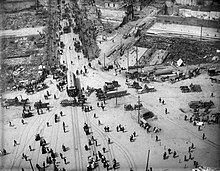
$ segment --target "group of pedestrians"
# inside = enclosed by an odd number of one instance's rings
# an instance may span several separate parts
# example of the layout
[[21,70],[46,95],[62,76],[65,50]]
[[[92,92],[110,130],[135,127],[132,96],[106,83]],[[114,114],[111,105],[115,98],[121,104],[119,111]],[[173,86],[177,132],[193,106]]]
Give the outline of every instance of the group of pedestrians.
[[104,104],[107,104],[105,102],[105,98],[103,101],[104,102],[99,103],[98,101],[97,103],[97,107],[101,107],[102,109],[103,112],[105,108],[105,106]]
[[125,130],[124,125],[123,127],[120,123],[119,125],[116,126],[116,131],[118,132],[122,131],[124,134]]

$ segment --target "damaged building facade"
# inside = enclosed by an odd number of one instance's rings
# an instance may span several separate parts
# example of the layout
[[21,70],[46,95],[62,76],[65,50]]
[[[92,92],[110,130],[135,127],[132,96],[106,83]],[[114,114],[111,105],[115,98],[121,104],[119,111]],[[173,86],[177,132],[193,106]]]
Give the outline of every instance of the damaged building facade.
[[133,6],[129,4],[124,2],[125,1],[111,1],[107,0],[96,4],[98,11],[100,11],[100,17],[103,23],[109,23],[113,25],[115,26],[113,27],[117,27],[123,23],[127,23],[128,21],[133,19],[134,15],[134,13]]

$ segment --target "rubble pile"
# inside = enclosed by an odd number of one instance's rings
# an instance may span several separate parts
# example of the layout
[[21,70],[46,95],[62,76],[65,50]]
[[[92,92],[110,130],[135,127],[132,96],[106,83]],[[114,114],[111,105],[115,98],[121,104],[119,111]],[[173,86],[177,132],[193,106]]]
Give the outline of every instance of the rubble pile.
[[[41,43],[45,40],[39,39],[39,36],[26,36],[24,37],[18,37],[2,38],[1,55],[4,58],[2,59],[16,58],[25,57],[29,57],[30,55],[38,53],[39,51],[36,44],[40,43],[38,42],[40,41]],[[36,43],[37,41],[38,43]]]
[[16,37],[2,38],[1,55],[3,60],[2,62],[2,66],[1,79],[5,86],[1,86],[1,88],[6,89],[13,89],[14,86],[19,84],[24,81],[24,80],[29,81],[36,79],[39,75],[38,70],[39,72],[38,67],[41,63],[45,55],[44,46],[41,45],[45,43],[45,38],[38,36],[40,35],[36,35],[34,36]]
[[35,66],[31,64],[25,65],[20,65],[18,64],[14,65],[2,64],[2,71],[0,77],[1,80],[3,85],[1,85],[2,90],[12,90],[15,88],[17,88],[17,85],[23,84],[29,82],[30,82],[33,80],[35,80],[40,76],[38,70],[39,72],[38,67]]
[[216,42],[217,43],[208,42],[204,42],[179,38],[173,38],[161,37],[145,35],[146,36],[142,36],[136,43],[136,46],[141,47],[147,48],[151,48],[167,50],[169,54],[165,62],[169,63],[171,62],[175,62],[179,59],[181,58],[184,62],[186,64],[197,64],[201,63],[212,62],[213,55],[214,56],[216,56],[216,50],[220,48],[220,45]]
[[80,41],[82,42],[83,47],[82,51],[85,57],[92,59],[93,59],[99,56],[100,51],[98,46],[96,42],[96,38],[97,36],[95,27],[92,21],[87,19],[86,20],[84,19],[88,17],[87,16],[85,12],[81,11],[77,5],[74,5],[72,9],[75,16],[75,24],[76,22],[75,33],[78,34],[79,34]]
[[45,26],[47,22],[47,15],[35,15],[35,12],[25,11],[27,12],[22,12],[10,14],[5,14],[3,17],[2,25],[0,25],[0,30],[7,30],[11,29],[14,30],[22,28],[33,27],[41,26]]

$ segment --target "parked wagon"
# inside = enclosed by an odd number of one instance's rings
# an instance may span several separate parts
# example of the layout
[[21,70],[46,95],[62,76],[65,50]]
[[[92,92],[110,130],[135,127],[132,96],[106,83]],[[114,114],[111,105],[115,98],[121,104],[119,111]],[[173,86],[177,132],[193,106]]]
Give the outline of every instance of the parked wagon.
[[22,118],[27,118],[33,116],[33,113],[29,111],[24,111],[22,114]]
[[29,102],[27,101],[29,101],[28,97],[27,99],[22,99],[20,102],[16,96],[14,99],[7,99],[2,103],[6,106],[20,106],[28,104]]
[[124,105],[124,109],[127,111],[131,111],[134,110],[134,109],[131,104],[127,104],[129,105]]
[[25,91],[25,93],[29,94],[33,94],[34,93],[34,89],[32,88],[26,88]]
[[50,87],[44,83],[43,83],[39,85],[37,85],[36,90],[38,92],[46,89]]
[[39,109],[44,108],[48,108],[49,103],[43,103],[39,101],[40,102],[35,102],[34,105],[35,108]]

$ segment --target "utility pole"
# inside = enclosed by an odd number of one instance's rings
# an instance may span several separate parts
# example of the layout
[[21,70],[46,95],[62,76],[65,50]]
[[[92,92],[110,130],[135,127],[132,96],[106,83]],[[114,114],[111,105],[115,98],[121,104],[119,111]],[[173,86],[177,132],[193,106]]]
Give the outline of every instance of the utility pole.
[[126,52],[128,52],[127,55],[127,69],[129,72],[129,51]]
[[117,97],[118,99],[117,95],[118,97],[117,93],[118,89],[116,89],[116,107],[117,105]]
[[139,65],[138,58],[138,47],[136,45],[136,59],[137,73],[137,82],[138,80],[139,75],[138,70]]
[[200,37],[200,41],[202,41],[202,29],[203,25],[201,25],[201,30]]
[[138,96],[138,125],[140,122],[140,96]]
[[148,150],[148,153],[146,166],[146,171],[148,171],[149,160],[150,150]]
[[104,69],[105,67],[105,52],[104,54]]
[[138,47],[136,45],[136,63],[138,66]]

